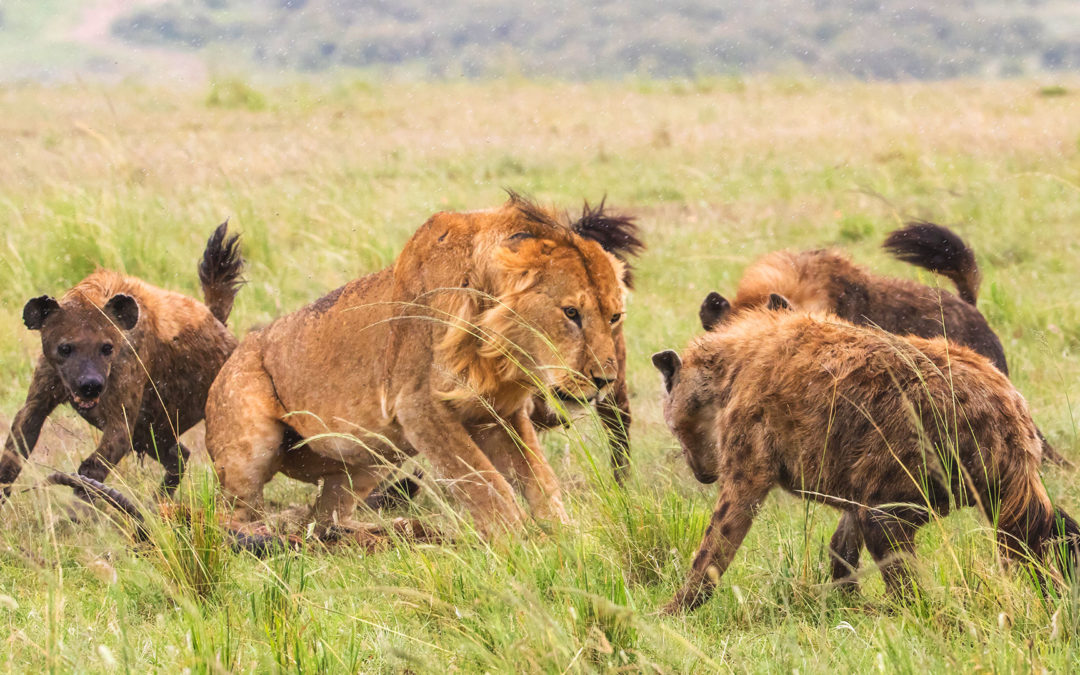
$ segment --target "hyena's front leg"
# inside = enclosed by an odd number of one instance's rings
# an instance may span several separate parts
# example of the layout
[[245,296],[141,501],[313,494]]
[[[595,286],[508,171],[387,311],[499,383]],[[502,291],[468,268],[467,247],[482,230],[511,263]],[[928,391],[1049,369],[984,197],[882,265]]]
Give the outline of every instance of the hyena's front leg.
[[694,558],[688,578],[672,600],[664,607],[663,612],[668,614],[694,609],[709,599],[719,579],[723,574],[733,558],[750,527],[757,508],[768,493],[769,485],[756,485],[749,481],[735,481],[729,479],[722,488],[704,537]]
[[132,441],[127,429],[121,425],[111,425],[106,427],[100,443],[93,453],[82,462],[78,470],[78,474],[98,481],[103,482],[112,470],[132,449]]
[[167,450],[159,453],[157,458],[162,465],[165,471],[159,490],[164,496],[172,497],[181,481],[191,453],[183,444],[178,441]]
[[630,472],[629,430],[631,419],[629,404],[629,398],[625,379],[621,378],[615,384],[615,391],[597,404],[597,413],[606,432],[610,447],[612,468],[617,484],[623,485]]
[[43,423],[52,412],[67,397],[62,382],[53,369],[41,362],[34,373],[24,406],[19,410],[14,419],[4,447],[3,455],[0,459],[0,502],[10,494],[11,486],[21,471],[24,458],[28,457],[38,440]]
[[612,467],[617,484],[623,485],[630,472],[631,466],[630,462],[629,433],[631,418],[626,370],[627,352],[624,330],[620,327],[617,332],[615,343],[616,360],[618,365],[618,371],[613,391],[597,404],[597,412],[607,433],[610,447]]

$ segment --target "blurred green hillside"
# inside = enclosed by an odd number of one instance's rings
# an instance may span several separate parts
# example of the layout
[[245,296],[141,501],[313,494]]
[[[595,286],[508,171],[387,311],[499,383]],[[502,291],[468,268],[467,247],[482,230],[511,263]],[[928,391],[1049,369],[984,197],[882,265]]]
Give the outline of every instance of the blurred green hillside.
[[573,2],[566,0],[527,3],[457,0],[434,3],[416,0],[85,0],[4,3],[0,29],[1,76],[59,77],[76,64],[104,74],[160,74],[154,63],[164,59],[209,61],[211,69],[257,68],[272,73],[358,68],[422,78],[518,76],[582,79],[634,76],[673,77],[770,72],[853,76],[868,79],[935,79],[978,76],[1011,76],[1080,68],[1080,4],[1061,0],[968,0],[944,3],[930,0],[682,0],[660,3],[642,0]]

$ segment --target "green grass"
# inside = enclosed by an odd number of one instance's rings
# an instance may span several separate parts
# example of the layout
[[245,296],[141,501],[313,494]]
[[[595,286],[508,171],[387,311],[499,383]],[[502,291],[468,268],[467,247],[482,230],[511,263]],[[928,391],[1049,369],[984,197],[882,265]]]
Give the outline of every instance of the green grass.
[[[456,521],[461,508],[428,491],[412,513],[460,533],[452,544],[403,546],[368,555],[358,549],[313,547],[263,561],[222,550],[214,521],[214,480],[200,451],[177,500],[195,515],[153,525],[152,545],[134,545],[112,514],[85,512],[60,488],[32,488],[52,467],[73,468],[98,437],[68,411],[48,422],[38,452],[0,515],[0,597],[0,666],[6,670],[382,672],[633,671],[1068,671],[1080,656],[1075,597],[1042,599],[1023,578],[997,562],[988,526],[971,509],[928,526],[919,537],[921,598],[910,606],[894,606],[868,563],[859,593],[848,598],[829,591],[825,548],[837,514],[778,493],[770,497],[712,601],[688,617],[662,618],[654,614],[678,586],[706,524],[715,490],[694,483],[659,415],[659,377],[647,359],[656,349],[682,347],[697,331],[697,306],[709,289],[731,294],[744,266],[769,249],[838,245],[881,272],[935,281],[883,256],[878,243],[907,216],[954,224],[976,251],[985,278],[979,305],[1002,338],[1015,380],[1053,444],[1080,461],[1074,402],[1080,369],[1080,236],[1080,104],[1075,96],[1044,96],[1035,82],[876,85],[749,79],[696,86],[529,83],[390,85],[355,82],[256,89],[259,104],[210,105],[212,92],[122,86],[1,89],[8,160],[0,165],[0,325],[0,421],[5,429],[21,402],[39,346],[21,323],[22,306],[32,295],[60,293],[100,263],[168,288],[197,293],[195,263],[212,228],[226,217],[242,233],[249,283],[238,296],[232,326],[240,332],[294,309],[348,280],[389,264],[410,233],[435,211],[496,206],[505,185],[572,210],[607,193],[609,204],[637,213],[650,249],[640,259],[627,317],[636,476],[625,494],[612,487],[591,420],[543,439],[564,488],[574,526],[485,543]],[[159,467],[128,458],[111,481],[149,506]],[[1075,514],[1080,508],[1074,473],[1051,468],[1044,473],[1050,495]],[[275,508],[311,503],[313,488],[278,477],[267,492]]]

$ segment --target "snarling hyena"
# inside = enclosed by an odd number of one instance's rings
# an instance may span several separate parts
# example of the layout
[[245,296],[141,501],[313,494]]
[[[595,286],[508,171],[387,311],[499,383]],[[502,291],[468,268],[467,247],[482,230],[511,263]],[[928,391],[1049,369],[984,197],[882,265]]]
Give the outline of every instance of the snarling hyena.
[[1061,563],[1071,570],[1080,529],[1071,518],[1051,504],[1038,474],[1042,446],[1023,397],[984,356],[940,338],[900,337],[833,318],[786,311],[784,300],[776,298],[766,307],[745,310],[693,341],[681,356],[671,350],[655,354],[652,360],[664,377],[664,416],[697,479],[705,484],[723,480],[716,507],[685,584],[666,609],[670,611],[692,608],[705,601],[746,535],[758,507],[774,486],[845,510],[882,571],[889,591],[901,594],[913,584],[904,560],[913,553],[915,532],[935,513],[946,514],[952,504],[978,506],[997,527],[999,547],[1011,559],[1036,559],[1046,552],[1048,541],[1059,531],[1070,537],[1070,560]]
[[23,408],[16,414],[0,460],[0,482],[5,498],[37,442],[44,421],[61,403],[69,403],[83,419],[103,432],[98,448],[79,466],[79,474],[100,482],[130,450],[156,458],[166,470],[161,489],[170,495],[180,482],[189,451],[178,441],[181,434],[203,419],[207,393],[215,376],[237,343],[225,324],[240,284],[243,265],[237,235],[229,236],[224,222],[209,239],[198,270],[206,305],[181,294],[157,288],[141,280],[100,268],[57,299],[45,295],[28,300],[23,313],[25,326],[41,333],[42,349]]

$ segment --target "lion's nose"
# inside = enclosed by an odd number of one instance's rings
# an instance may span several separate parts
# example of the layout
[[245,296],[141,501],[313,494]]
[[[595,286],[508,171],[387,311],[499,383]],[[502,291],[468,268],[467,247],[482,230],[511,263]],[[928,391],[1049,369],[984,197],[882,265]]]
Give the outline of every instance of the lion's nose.
[[607,378],[592,376],[592,381],[597,390],[601,390],[614,381],[614,379],[605,379]]

